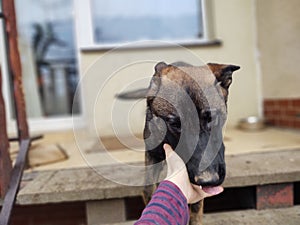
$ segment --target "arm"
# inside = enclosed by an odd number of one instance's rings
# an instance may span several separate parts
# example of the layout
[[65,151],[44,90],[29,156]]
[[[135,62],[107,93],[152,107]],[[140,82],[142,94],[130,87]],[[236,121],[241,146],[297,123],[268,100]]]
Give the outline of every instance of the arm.
[[178,187],[173,183],[169,181],[165,180],[165,181],[161,182],[156,191],[153,195],[151,200],[147,206],[144,210],[140,219],[135,223],[136,225],[141,224],[157,224],[161,225],[168,224],[179,224],[186,225],[189,219],[189,213],[188,206],[186,198]]

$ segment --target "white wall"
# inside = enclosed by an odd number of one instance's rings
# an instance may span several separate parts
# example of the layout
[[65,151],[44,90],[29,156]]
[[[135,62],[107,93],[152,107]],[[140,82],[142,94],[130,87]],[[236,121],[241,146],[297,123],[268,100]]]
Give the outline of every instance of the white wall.
[[299,89],[300,81],[299,67],[300,57],[300,0],[289,0],[285,1],[275,0],[257,0],[257,15],[259,50],[260,48],[262,74],[263,92],[264,98],[272,99],[291,98],[300,98],[300,93]]

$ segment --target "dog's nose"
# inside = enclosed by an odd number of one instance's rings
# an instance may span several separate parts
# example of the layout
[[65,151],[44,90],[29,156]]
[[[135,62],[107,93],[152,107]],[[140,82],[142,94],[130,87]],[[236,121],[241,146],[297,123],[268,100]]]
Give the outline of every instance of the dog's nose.
[[197,185],[206,186],[216,186],[223,182],[221,181],[218,173],[212,173],[208,171],[205,171],[200,174],[201,175],[194,176],[194,180]]

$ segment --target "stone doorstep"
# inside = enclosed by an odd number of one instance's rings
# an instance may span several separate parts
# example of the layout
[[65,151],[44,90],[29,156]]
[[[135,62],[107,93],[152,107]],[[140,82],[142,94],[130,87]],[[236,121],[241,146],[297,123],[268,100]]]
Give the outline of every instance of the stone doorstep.
[[[121,164],[108,166],[97,167],[98,173],[90,168],[85,168],[45,171],[40,171],[33,174],[29,173],[24,176],[25,183],[20,191],[17,199],[17,203],[23,205],[27,205],[53,203],[81,201],[86,201],[121,198],[133,196],[140,196],[143,188],[144,171],[142,166],[144,162],[140,162],[130,167]],[[288,183],[300,181],[300,148],[299,150],[281,151],[227,156],[226,160],[227,164],[227,176],[223,186],[228,187],[262,186],[262,185]],[[104,178],[101,174],[105,175],[105,177],[114,176],[117,180],[131,185],[123,185]],[[138,167],[134,166],[141,165]]]
[[[300,217],[300,206],[295,206],[293,207],[277,209],[258,210],[260,211],[254,210],[230,211],[231,212],[214,213],[204,214],[204,224],[207,225],[266,225],[281,225],[285,224],[290,225],[299,225]],[[130,225],[134,224],[134,221],[125,221],[127,222],[106,224],[107,225]]]
[[[102,174],[106,176],[115,175],[117,180],[130,183],[133,185],[123,185],[109,180],[100,175],[91,168],[85,168],[58,170],[52,171],[41,171],[34,173],[29,173],[24,176],[24,184],[18,195],[17,203],[21,205],[30,205],[69,202],[82,201],[86,202],[86,206],[89,224],[95,225],[100,218],[92,212],[96,212],[100,206],[102,212],[109,202],[111,209],[107,212],[119,210],[121,215],[118,221],[122,221],[125,219],[124,213],[125,209],[123,202],[125,197],[136,196],[140,196],[143,189],[142,185],[144,176],[142,167],[143,161],[134,165],[139,167],[131,167],[120,165],[103,166],[96,169]],[[227,176],[223,186],[225,187],[235,187],[256,186],[256,190],[258,198],[257,205],[258,210],[274,206],[290,206],[293,193],[293,187],[292,183],[300,180],[300,149],[297,150],[256,153],[227,156],[226,160],[227,164]],[[260,222],[255,224],[263,224],[265,212],[270,212],[265,215],[283,215],[278,211],[270,211],[260,210],[241,211],[244,212],[250,212],[256,216],[252,218],[250,214],[245,214],[241,213],[236,215],[232,212],[229,214],[217,214],[224,216],[219,219],[213,214],[207,214],[206,219],[206,224],[243,224],[250,225],[252,223],[238,223],[236,218],[241,218],[248,217],[257,222],[256,218],[262,218]],[[226,223],[221,219],[225,217],[231,223]],[[103,223],[113,223],[117,221],[110,220]],[[214,223],[209,223],[211,216],[213,219]],[[283,220],[296,217],[291,216]],[[296,224],[292,222],[286,224]]]
[[[113,223],[125,220],[125,211],[124,198],[131,196],[141,196],[143,186],[134,186],[142,183],[144,175],[142,170],[135,167],[124,167],[124,165],[116,165],[114,166],[105,166],[98,168],[102,174],[107,175],[116,174],[117,178],[123,181],[133,182],[133,186],[122,185],[104,178],[90,168],[72,169],[53,171],[42,171],[25,175],[24,180],[27,182],[21,190],[18,196],[18,204],[27,205],[81,201],[85,201],[89,224],[94,225],[100,220],[105,223]],[[293,150],[289,151],[257,153],[231,156],[226,157],[228,172],[224,187],[233,187],[256,186],[257,200],[257,209],[263,209],[273,207],[292,206],[293,186],[292,182],[299,181],[300,177],[300,150]],[[212,224],[252,224],[250,223],[224,223],[223,217],[225,216],[226,220],[247,217],[249,215],[241,213],[238,215],[232,213],[228,214],[217,214],[224,216],[219,219],[219,223],[215,222],[217,217],[212,214],[207,214],[206,219],[209,225],[210,216],[214,219]],[[277,211],[252,210],[243,212],[251,212],[264,222],[264,212],[271,212],[265,215],[275,215]],[[115,212],[118,211],[118,218],[108,217],[109,212]],[[105,216],[95,212],[104,211]],[[134,165],[143,165],[142,162]],[[109,218],[104,222],[103,218]],[[294,224],[292,222],[283,224]],[[263,224],[262,221],[257,224]],[[106,206],[110,206],[109,210]],[[253,217],[252,220],[257,221]]]

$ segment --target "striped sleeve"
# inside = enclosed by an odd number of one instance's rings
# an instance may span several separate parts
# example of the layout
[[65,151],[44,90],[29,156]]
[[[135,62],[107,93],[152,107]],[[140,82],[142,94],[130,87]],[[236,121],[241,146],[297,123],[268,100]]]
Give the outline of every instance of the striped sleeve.
[[173,183],[169,181],[162,181],[153,195],[151,200],[144,210],[139,220],[134,224],[137,225],[143,224],[166,225],[187,225],[189,218],[189,213],[187,201],[185,197],[179,188]]

